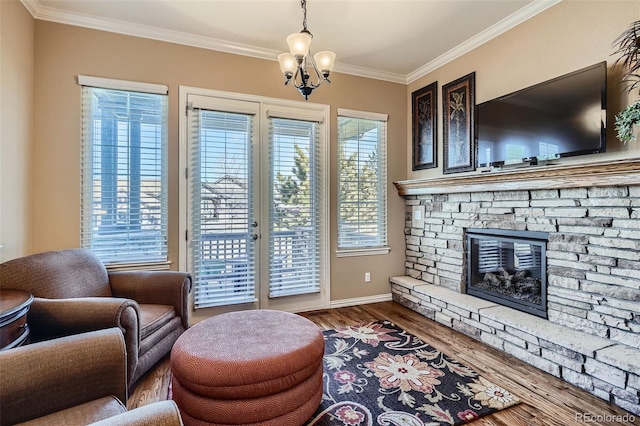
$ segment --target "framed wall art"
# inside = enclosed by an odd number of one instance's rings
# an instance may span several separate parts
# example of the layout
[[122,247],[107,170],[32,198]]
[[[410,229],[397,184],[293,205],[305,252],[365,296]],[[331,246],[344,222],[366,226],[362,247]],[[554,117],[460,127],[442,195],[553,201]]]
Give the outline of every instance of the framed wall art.
[[454,173],[475,170],[475,153],[476,155],[474,128],[475,88],[475,72],[469,74],[443,86],[443,174]]
[[417,170],[437,167],[436,153],[437,141],[436,137],[437,123],[437,81],[412,93],[412,132],[413,136],[412,155],[412,170]]

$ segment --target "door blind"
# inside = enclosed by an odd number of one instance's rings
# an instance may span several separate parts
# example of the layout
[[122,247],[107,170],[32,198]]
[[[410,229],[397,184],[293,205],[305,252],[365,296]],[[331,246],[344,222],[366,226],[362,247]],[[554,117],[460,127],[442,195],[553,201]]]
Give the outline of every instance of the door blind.
[[194,109],[189,112],[189,124],[191,213],[192,274],[194,278],[195,307],[199,308],[252,302],[256,301],[253,229],[251,223],[254,216],[251,200],[252,189],[251,158],[254,118],[252,114],[246,114]]
[[317,122],[269,117],[270,148],[269,153],[270,176],[269,247],[269,297],[275,297],[320,292],[320,196],[319,192],[321,171],[319,134]]

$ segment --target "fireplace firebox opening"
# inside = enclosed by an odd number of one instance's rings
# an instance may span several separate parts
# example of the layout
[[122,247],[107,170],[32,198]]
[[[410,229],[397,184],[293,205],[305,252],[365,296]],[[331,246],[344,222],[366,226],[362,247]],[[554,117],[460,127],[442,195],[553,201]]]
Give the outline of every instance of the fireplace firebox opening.
[[467,294],[492,301],[547,319],[546,245],[549,233],[495,229],[482,229],[470,228],[466,230],[467,240]]

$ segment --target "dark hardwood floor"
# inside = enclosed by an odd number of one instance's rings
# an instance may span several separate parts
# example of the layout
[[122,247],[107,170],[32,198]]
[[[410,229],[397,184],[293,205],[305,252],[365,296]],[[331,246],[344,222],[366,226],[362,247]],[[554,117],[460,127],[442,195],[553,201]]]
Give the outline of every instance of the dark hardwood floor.
[[[507,389],[520,398],[522,403],[477,420],[472,424],[480,426],[495,425],[507,426],[556,425],[560,426],[579,425],[640,425],[640,419],[637,415],[634,422],[624,422],[615,420],[631,417],[630,413],[519,360],[420,315],[392,301],[358,306],[300,313],[324,329],[378,320],[387,319],[427,342],[437,349],[472,368],[493,382]],[[128,409],[167,399],[170,376],[168,356],[139,380],[128,401]]]

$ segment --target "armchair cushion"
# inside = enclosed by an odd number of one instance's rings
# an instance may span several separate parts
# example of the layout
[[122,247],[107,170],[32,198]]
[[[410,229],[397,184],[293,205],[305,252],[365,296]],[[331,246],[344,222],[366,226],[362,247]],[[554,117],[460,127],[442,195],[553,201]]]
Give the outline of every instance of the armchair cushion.
[[169,305],[144,304],[140,306],[140,329],[141,339],[145,338],[166,324],[172,319],[176,317],[175,309]]

